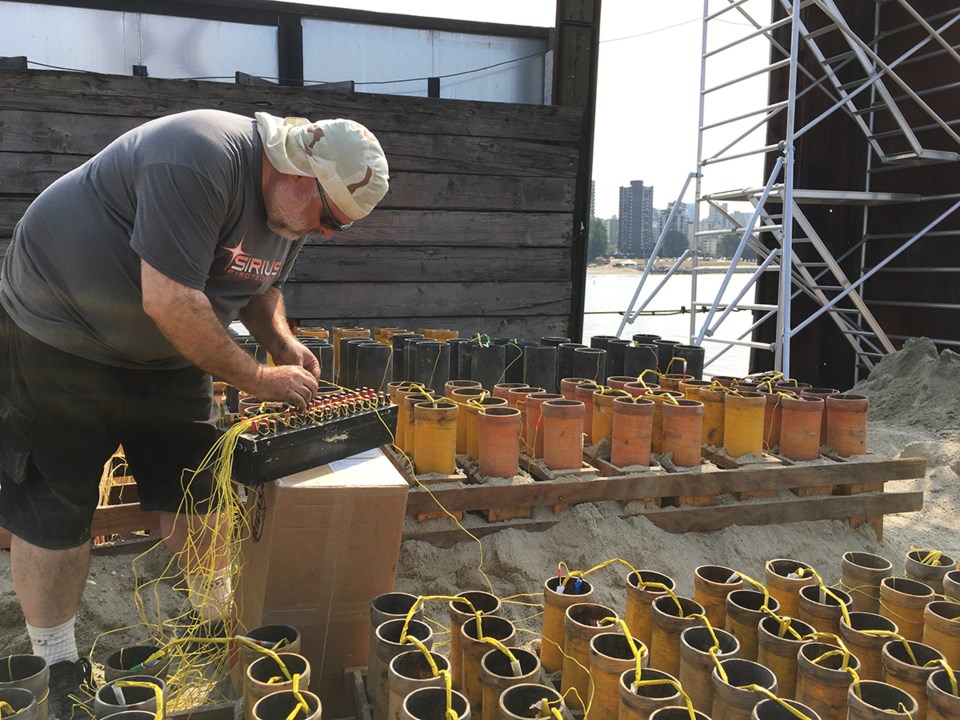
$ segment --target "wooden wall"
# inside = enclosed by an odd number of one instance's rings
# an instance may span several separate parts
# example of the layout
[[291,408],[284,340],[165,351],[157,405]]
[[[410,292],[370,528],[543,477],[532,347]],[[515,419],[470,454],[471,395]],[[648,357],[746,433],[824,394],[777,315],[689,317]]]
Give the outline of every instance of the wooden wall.
[[517,105],[381,95],[330,93],[307,88],[287,88],[46,71],[0,70],[0,253],[7,247],[14,225],[34,197],[59,176],[77,166],[123,132],[151,118],[194,108],[215,108],[252,116],[257,110],[312,118],[347,117],[361,121],[377,134],[390,161],[391,189],[377,210],[348,232],[327,240],[318,237],[306,245],[285,288],[288,314],[306,324],[453,328],[465,333],[485,332],[495,336],[526,337],[565,334],[583,308],[573,306],[573,278],[584,273],[573,253],[575,192],[583,128],[583,109],[572,107]]

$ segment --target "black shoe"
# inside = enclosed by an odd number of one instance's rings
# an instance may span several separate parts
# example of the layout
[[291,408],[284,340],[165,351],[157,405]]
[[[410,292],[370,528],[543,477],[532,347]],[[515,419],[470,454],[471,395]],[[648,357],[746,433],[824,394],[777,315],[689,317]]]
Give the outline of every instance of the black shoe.
[[75,661],[62,661],[50,665],[48,707],[48,714],[60,720],[76,720],[91,717],[83,705],[84,697],[82,686],[90,687],[92,683],[92,670],[89,662],[85,657]]

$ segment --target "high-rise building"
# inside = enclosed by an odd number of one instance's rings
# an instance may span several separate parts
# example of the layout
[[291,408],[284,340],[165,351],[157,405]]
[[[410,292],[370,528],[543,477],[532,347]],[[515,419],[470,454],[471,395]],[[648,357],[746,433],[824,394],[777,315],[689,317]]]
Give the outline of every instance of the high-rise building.
[[619,227],[619,218],[615,214],[614,216],[604,221],[606,224],[608,241],[611,242],[615,239],[618,239]]
[[596,190],[595,181],[591,179],[590,186],[589,211],[589,217],[591,221],[595,216],[595,198]]
[[652,250],[657,238],[654,229],[653,186],[644,186],[643,181],[631,181],[630,187],[621,187],[619,193],[619,220],[617,244],[619,253],[628,256],[648,256]]

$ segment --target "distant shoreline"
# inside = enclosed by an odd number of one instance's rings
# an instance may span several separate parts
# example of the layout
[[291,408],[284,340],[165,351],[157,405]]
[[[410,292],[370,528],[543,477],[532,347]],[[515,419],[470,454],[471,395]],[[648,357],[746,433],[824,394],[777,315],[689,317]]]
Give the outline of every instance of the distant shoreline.
[[[611,265],[605,266],[587,266],[587,275],[640,275],[643,271],[643,266],[631,267],[615,267]],[[697,272],[715,274],[726,273],[730,264],[711,265],[707,266],[700,264]],[[755,272],[757,266],[753,263],[743,263],[735,269],[735,273],[750,273]],[[672,267],[672,263],[664,265],[657,264],[653,269],[652,274],[664,274]],[[689,265],[676,270],[678,274],[690,274]]]

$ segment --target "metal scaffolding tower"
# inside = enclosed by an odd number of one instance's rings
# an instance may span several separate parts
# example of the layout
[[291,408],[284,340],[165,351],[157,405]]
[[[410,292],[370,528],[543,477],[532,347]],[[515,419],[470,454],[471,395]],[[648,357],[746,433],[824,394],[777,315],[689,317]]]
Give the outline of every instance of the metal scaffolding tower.
[[[697,170],[689,177],[674,208],[680,205],[693,179],[696,193],[695,246],[689,253],[692,266],[691,308],[708,307],[706,313],[691,313],[689,342],[717,347],[707,365],[736,344],[773,353],[774,368],[789,376],[793,338],[823,316],[831,318],[856,357],[854,380],[909,334],[887,334],[877,319],[878,307],[930,309],[938,303],[904,302],[868,296],[878,273],[900,271],[895,259],[922,240],[960,235],[946,220],[958,218],[960,193],[925,194],[896,189],[877,179],[898,169],[960,161],[960,116],[945,117],[946,104],[938,99],[960,87],[960,57],[955,46],[960,36],[960,7],[912,0],[847,0],[774,0],[772,13],[770,0],[704,0]],[[803,137],[841,112],[858,128],[865,158],[864,172],[853,188],[805,187],[797,182],[798,153],[831,153],[830,147],[804,145]],[[717,297],[707,300],[697,298],[698,257],[713,238],[734,232],[740,240]],[[767,182],[734,189],[707,188],[707,181],[716,165],[763,157]],[[862,231],[839,253],[818,222],[832,207],[859,207]],[[745,43],[763,41],[770,49],[761,67],[741,68],[739,74],[708,85],[714,65]],[[774,73],[781,84],[786,73],[786,96],[751,109],[721,96],[751,79],[765,78],[771,88]],[[757,268],[736,300],[723,308],[720,300],[747,247],[758,254]],[[878,232],[870,213],[909,207],[923,210],[902,214],[922,219],[896,233]],[[668,223],[647,262],[647,266],[619,329],[634,321],[665,280],[637,306],[650,270],[659,255]],[[777,304],[745,303],[744,298],[765,273],[777,273],[779,291]],[[739,337],[723,337],[722,323],[736,308],[753,311],[756,322]],[[711,209],[728,220],[729,228],[701,229],[701,220]],[[793,301],[803,295],[814,303],[815,310],[804,317],[792,317]],[[768,323],[777,324],[773,342],[758,342],[759,329]],[[939,65],[936,73],[910,72],[910,65],[935,60]],[[942,278],[945,267],[910,267],[907,271]],[[736,39],[717,42],[713,35],[720,22],[725,36],[737,25]],[[747,222],[737,221],[729,203],[749,207]],[[933,338],[944,345],[960,345],[956,340]],[[678,271],[684,256],[667,275]],[[873,15],[865,24],[865,7]]]

